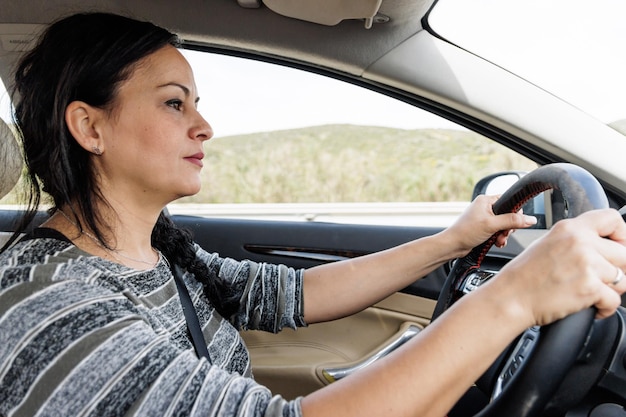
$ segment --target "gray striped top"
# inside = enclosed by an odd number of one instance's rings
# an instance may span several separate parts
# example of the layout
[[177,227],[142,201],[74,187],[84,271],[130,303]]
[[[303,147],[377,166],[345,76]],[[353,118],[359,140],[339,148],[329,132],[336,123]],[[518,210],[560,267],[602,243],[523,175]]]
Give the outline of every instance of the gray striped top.
[[302,315],[302,272],[281,266],[226,259],[197,248],[197,255],[209,265],[209,270],[229,281],[240,294],[241,309],[227,321],[207,302],[200,284],[186,273],[184,278],[197,311],[210,354],[210,361],[197,358],[190,340],[174,280],[167,263],[162,260],[152,270],[138,271],[89,255],[68,242],[50,238],[38,238],[18,243],[0,255],[0,416],[276,416],[301,416],[299,400],[287,401],[253,381],[248,353],[237,329],[256,329],[278,332],[285,326],[293,328],[305,325]]

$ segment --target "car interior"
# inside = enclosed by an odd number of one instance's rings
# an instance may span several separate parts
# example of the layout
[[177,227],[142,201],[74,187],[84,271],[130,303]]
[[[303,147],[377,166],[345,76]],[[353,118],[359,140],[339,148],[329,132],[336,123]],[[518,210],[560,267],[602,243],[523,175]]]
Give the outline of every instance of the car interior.
[[[24,3],[0,0],[0,81],[10,90],[11,71],[20,55],[28,50],[39,30],[58,17],[77,11],[109,11],[155,22],[180,35],[185,50],[269,63],[326,77],[379,93],[454,123],[526,158],[531,164],[518,169],[479,171],[472,184],[473,196],[488,193],[495,180],[514,177],[515,185],[503,194],[503,211],[523,210],[541,219],[537,227],[514,232],[505,248],[492,247],[493,241],[478,249],[481,258],[452,261],[394,295],[357,314],[338,320],[274,334],[248,330],[241,333],[251,353],[255,380],[289,399],[305,395],[366,367],[417,335],[448,307],[456,287],[463,295],[492,275],[546,232],[553,223],[599,205],[620,209],[626,205],[626,167],[620,155],[626,154],[624,135],[555,96],[496,65],[443,39],[429,26],[429,14],[436,9],[437,0],[187,0],[176,3],[160,0],[117,1],[113,0],[59,0]],[[531,329],[519,337],[474,387],[464,396],[448,416],[626,416],[625,319],[622,309],[615,317],[598,324],[587,316],[573,319],[555,330]],[[202,247],[225,257],[283,264],[299,269],[375,252],[441,231],[444,226],[433,224],[386,225],[382,224],[279,220],[198,215],[176,204],[168,210],[176,223],[192,231],[194,238]],[[10,119],[0,120],[0,198],[10,193],[18,182],[23,168]],[[0,244],[10,237],[21,208],[2,204],[0,200]],[[550,374],[557,353],[568,343],[580,348],[562,364],[559,376]],[[480,268],[470,279],[459,270],[464,261]],[[252,110],[242,107],[227,110],[239,114],[244,125]],[[247,92],[232,86],[232,93],[243,102]],[[593,137],[593,149],[612,149],[612,153],[591,151],[588,138]],[[556,381],[549,387],[535,387],[536,381]],[[32,228],[45,219],[46,211],[41,211]],[[527,166],[548,167],[537,174]],[[531,360],[512,363],[515,358],[529,356]],[[526,411],[521,404],[532,404]]]

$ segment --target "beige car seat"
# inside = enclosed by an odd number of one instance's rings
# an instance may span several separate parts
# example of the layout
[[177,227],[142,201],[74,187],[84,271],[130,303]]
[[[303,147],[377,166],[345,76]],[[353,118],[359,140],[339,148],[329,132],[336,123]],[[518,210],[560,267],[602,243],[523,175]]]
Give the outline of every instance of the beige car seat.
[[[21,152],[14,133],[8,125],[0,118],[0,200],[4,197],[14,188],[20,177],[22,171],[23,163]],[[0,246],[1,248],[11,235],[11,231],[0,230]]]

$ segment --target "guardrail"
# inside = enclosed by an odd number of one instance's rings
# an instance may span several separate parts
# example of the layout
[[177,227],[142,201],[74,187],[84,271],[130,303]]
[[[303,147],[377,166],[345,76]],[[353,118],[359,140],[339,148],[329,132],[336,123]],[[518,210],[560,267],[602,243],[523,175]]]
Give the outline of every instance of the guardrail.
[[348,223],[411,226],[426,226],[447,227],[462,213],[469,203],[465,202],[445,202],[439,203],[418,203],[319,203],[277,204],[171,204],[167,206],[171,214],[182,214],[206,217],[236,218],[270,220]]

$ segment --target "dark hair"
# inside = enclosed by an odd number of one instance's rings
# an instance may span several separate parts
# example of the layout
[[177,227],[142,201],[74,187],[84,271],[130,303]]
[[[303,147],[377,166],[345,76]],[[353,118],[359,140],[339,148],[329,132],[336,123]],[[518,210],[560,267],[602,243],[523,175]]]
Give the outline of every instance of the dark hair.
[[[176,35],[151,23],[107,13],[85,13],[68,16],[50,25],[41,36],[36,46],[22,58],[15,73],[13,96],[15,104],[15,124],[23,146],[28,176],[27,209],[10,242],[14,241],[18,233],[24,232],[36,216],[44,191],[53,199],[50,213],[67,204],[76,205],[86,224],[105,247],[109,248],[101,229],[102,221],[95,207],[97,203],[108,205],[98,186],[90,155],[72,137],[65,122],[65,110],[72,101],[78,100],[107,111],[112,111],[118,88],[122,82],[130,77],[137,63],[147,56],[168,45],[179,47],[180,41]],[[152,233],[152,244],[173,262],[193,273],[202,284],[210,300],[224,316],[228,316],[234,312],[235,301],[224,294],[224,284],[210,278],[207,266],[196,259],[191,233],[178,228],[162,212]]]

